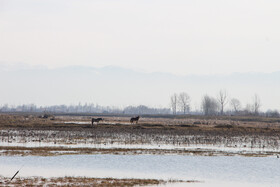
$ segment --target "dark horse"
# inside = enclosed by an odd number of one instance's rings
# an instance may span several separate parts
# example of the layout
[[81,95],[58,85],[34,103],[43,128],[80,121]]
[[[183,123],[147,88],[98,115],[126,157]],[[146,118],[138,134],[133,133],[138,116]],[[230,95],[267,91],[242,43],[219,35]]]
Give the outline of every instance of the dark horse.
[[91,120],[92,124],[93,127],[94,122],[98,123],[99,121],[103,121],[105,119],[101,118],[92,118],[92,122]]
[[136,122],[136,125],[138,123],[140,116],[136,116],[138,117],[133,117],[130,119],[130,123]]

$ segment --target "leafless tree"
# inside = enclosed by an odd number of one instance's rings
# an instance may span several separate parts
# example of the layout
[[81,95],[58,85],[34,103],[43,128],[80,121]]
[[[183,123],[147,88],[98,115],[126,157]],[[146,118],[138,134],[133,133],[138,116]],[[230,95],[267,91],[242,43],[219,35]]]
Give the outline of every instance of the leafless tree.
[[261,106],[261,102],[259,97],[256,93],[253,99],[253,102],[252,109],[254,113],[254,115],[258,115],[259,114],[259,110]]
[[279,111],[277,110],[269,110],[266,112],[266,116],[269,117],[276,117],[276,118],[280,117]]
[[223,115],[224,113],[224,108],[225,106],[228,102],[228,96],[226,91],[224,90],[220,90],[219,94],[218,95],[217,100],[220,106],[220,114]]
[[185,92],[183,92],[179,94],[178,98],[178,102],[179,106],[181,108],[181,112],[182,110],[185,115],[186,113],[186,112],[190,110],[190,96]]
[[178,100],[178,96],[176,93],[172,95],[171,98],[171,110],[172,110],[174,115],[176,115],[177,111]]
[[238,113],[241,109],[241,103],[238,99],[234,98],[232,98],[230,103],[235,113]]
[[202,109],[205,115],[213,115],[217,114],[218,108],[218,104],[215,98],[213,98],[207,95],[205,95],[202,99]]
[[252,104],[247,103],[244,109],[245,114],[248,115],[252,115],[253,111],[253,107]]

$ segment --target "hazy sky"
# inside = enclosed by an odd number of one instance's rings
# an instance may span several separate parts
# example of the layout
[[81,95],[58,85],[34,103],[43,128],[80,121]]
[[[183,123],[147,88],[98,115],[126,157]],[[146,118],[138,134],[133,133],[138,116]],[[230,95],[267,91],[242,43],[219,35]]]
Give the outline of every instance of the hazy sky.
[[53,68],[72,65],[79,65],[101,67],[110,65],[124,67],[147,72],[168,72],[181,75],[192,74],[225,74],[233,72],[271,72],[280,70],[280,0],[157,0],[74,0],[0,0],[0,64],[26,64]]
[[[280,81],[279,76],[269,75],[262,75],[265,80],[260,79],[246,80],[248,72],[270,73],[280,71],[280,0],[125,0],[0,0],[0,69],[2,73],[0,81],[1,89],[0,105],[5,103],[16,104],[32,103],[45,105],[52,104],[65,104],[83,102],[92,102],[104,105],[118,105],[141,104],[168,107],[170,95],[176,92],[187,91],[192,98],[192,107],[199,108],[202,96],[207,93],[215,97],[220,89],[227,89],[232,97],[240,98],[243,105],[251,102],[251,98],[255,93],[259,95],[263,102],[262,109],[273,108],[279,109]],[[91,73],[82,79],[84,73],[75,73],[67,76],[62,73],[58,73],[57,78],[49,79],[48,74],[42,73],[47,70],[59,72],[57,68],[71,66],[100,68],[110,66],[119,67],[140,72],[141,76],[120,78],[118,73],[112,77],[104,75],[102,79],[91,76]],[[176,78],[157,80],[150,72],[165,72],[181,76]],[[222,74],[231,74],[235,72],[244,73],[240,76],[233,75],[238,81],[227,82]],[[4,70],[7,66],[18,70],[12,73]],[[139,87],[137,93],[134,89],[126,90],[136,83]],[[98,89],[88,87],[94,84],[99,85]],[[22,71],[27,67],[33,71]],[[188,75],[199,75],[196,79]],[[211,80],[206,80],[210,73]]]

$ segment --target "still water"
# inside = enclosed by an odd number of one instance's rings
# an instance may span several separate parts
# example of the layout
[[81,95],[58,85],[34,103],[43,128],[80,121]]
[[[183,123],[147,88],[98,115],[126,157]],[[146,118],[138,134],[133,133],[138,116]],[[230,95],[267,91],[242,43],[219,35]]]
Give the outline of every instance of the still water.
[[0,156],[0,175],[7,177],[11,177],[16,171],[22,167],[18,176],[24,177],[33,176],[52,177],[75,176],[97,177],[132,178],[165,179],[164,180],[174,179],[185,180],[196,180],[204,182],[196,185],[206,184],[206,186],[216,181],[227,184],[234,183],[234,184],[241,183],[239,184],[266,186],[280,186],[280,159],[275,157],[252,157],[230,156],[193,156],[171,155],[121,155],[102,154],[98,155],[69,155],[44,157],[40,156],[28,156],[24,157],[14,156]]

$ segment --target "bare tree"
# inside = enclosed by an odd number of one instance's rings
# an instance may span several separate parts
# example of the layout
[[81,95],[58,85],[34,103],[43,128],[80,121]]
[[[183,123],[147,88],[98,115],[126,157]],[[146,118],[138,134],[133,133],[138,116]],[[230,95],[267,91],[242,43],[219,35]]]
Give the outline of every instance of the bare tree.
[[230,103],[235,113],[238,113],[240,111],[241,107],[241,102],[237,99],[236,98],[232,98]]
[[277,110],[270,110],[270,109],[266,112],[266,116],[269,117],[276,117],[276,118],[280,117],[279,111]]
[[172,95],[170,99],[171,99],[171,110],[172,110],[174,115],[176,115],[177,111],[178,100],[178,96],[176,93]]
[[245,114],[248,115],[252,115],[253,111],[253,106],[251,104],[247,103],[244,109]]
[[179,106],[185,115],[186,113],[186,112],[190,110],[190,96],[185,92],[183,92],[179,94],[178,98],[178,102]]
[[213,98],[207,95],[205,95],[202,99],[202,109],[205,115],[213,115],[217,114],[218,108],[218,104],[215,98]]
[[261,104],[259,96],[256,94],[255,95],[253,99],[253,102],[252,109],[254,113],[254,115],[258,115],[259,114],[259,110],[261,106]]
[[218,95],[217,100],[220,105],[220,114],[223,115],[224,113],[224,108],[225,106],[228,102],[228,96],[226,91],[224,90],[220,90],[219,94]]

